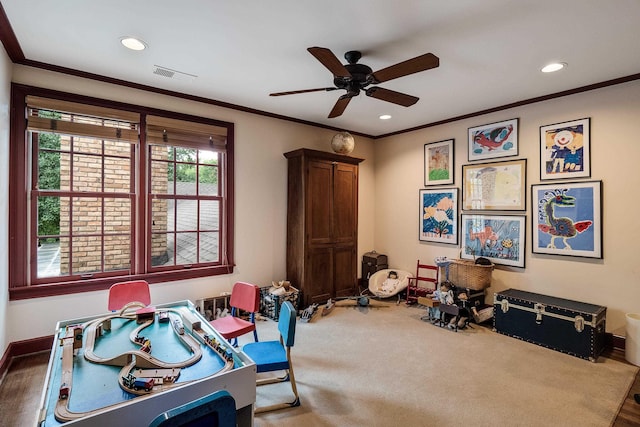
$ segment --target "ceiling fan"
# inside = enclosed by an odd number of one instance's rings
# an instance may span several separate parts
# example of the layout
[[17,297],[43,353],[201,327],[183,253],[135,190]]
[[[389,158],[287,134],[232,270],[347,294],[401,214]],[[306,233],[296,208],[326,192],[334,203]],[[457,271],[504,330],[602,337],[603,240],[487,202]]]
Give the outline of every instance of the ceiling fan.
[[420,98],[413,96],[376,86],[375,85],[397,78],[439,67],[439,58],[431,53],[427,53],[382,69],[375,72],[367,65],[357,63],[363,55],[358,51],[347,51],[344,56],[348,63],[343,65],[330,49],[319,47],[311,47],[306,49],[334,75],[334,87],[310,89],[273,93],[269,96],[279,96],[321,91],[331,91],[341,89],[347,90],[346,94],[340,96],[330,113],[328,117],[333,118],[342,115],[351,99],[359,94],[362,89],[367,96],[407,107],[416,103]]

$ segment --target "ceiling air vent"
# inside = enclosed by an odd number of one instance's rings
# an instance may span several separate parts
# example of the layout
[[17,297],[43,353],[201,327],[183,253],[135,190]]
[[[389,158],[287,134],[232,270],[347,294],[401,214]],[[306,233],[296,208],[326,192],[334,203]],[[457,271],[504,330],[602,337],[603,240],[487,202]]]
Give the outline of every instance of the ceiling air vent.
[[193,80],[198,76],[188,73],[182,72],[158,65],[154,65],[153,73],[157,75],[178,80],[187,81]]
[[154,73],[154,74],[166,77],[171,78],[175,75],[175,72],[161,67],[155,66]]

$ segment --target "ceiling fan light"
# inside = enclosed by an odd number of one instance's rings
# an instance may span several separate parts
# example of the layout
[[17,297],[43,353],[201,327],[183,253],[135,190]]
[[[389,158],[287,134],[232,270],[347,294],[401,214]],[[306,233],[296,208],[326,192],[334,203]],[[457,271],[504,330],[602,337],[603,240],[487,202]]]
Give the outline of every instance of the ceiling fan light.
[[122,45],[132,50],[139,51],[144,50],[147,46],[145,42],[137,38],[133,37],[127,37],[129,36],[121,38],[121,41]]
[[549,73],[558,71],[566,67],[567,65],[566,63],[560,62],[556,62],[546,65],[540,70],[544,73]]

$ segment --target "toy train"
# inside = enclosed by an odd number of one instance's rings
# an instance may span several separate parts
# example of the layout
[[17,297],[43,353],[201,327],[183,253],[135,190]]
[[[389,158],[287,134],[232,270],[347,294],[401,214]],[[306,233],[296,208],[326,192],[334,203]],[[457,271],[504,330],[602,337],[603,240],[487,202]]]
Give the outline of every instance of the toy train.
[[64,383],[60,386],[59,393],[59,399],[67,399],[69,396],[69,388],[67,384],[65,383]]
[[206,343],[215,350],[222,354],[226,361],[233,361],[233,354],[231,350],[222,344],[214,338],[209,336],[206,333],[203,337]]
[[143,389],[146,391],[151,391],[153,388],[155,384],[155,379],[153,378],[136,378],[133,384],[133,389],[136,390]]
[[181,319],[175,319],[172,323],[173,326],[175,331],[180,335],[184,335],[184,327],[183,323]]
[[148,392],[152,390],[155,385],[155,378],[140,377],[136,377],[130,373],[126,377],[122,377],[123,385],[128,388],[135,390],[144,390]]

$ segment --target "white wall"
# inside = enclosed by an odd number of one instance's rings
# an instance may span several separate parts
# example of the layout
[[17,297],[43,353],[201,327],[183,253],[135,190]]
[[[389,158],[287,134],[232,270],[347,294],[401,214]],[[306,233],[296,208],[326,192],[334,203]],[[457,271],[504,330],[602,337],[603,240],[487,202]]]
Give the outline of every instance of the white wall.
[[[12,68],[12,64],[3,47],[0,50],[0,170],[8,171],[9,165],[9,121],[10,87]],[[0,224],[6,224],[0,228],[0,248],[6,248],[0,252],[0,272],[8,272],[8,266],[8,229],[7,227],[9,210],[8,203],[8,196],[0,197]],[[8,274],[0,275],[0,325],[8,325],[7,313],[8,295],[7,291],[8,285]],[[7,336],[7,332],[6,327],[0,327],[0,358],[5,349],[11,341]],[[8,175],[4,175],[0,181],[0,194],[8,195]]]
[[[276,280],[285,280],[287,162],[282,153],[304,147],[330,152],[330,141],[336,131],[327,130],[160,95],[16,65],[14,69],[14,82],[125,102],[233,122],[235,126],[235,256],[237,267],[234,274],[179,282],[153,284],[151,288],[152,302],[157,303],[219,295],[223,291],[229,291],[236,280],[244,280],[265,286]],[[70,319],[106,312],[107,291],[100,291],[45,298],[11,301],[8,306],[7,341],[11,342],[53,334],[57,320]],[[361,163],[359,233],[359,256],[371,249],[373,242],[373,217],[374,193],[372,140],[356,137],[356,150],[350,155],[367,159]]]
[[[624,332],[625,312],[640,312],[640,261],[638,257],[640,234],[639,207],[640,171],[640,80],[629,83],[529,105],[375,141],[376,214],[375,219],[376,250],[389,255],[390,266],[415,271],[416,260],[431,261],[437,256],[459,257],[460,248],[450,245],[420,242],[418,238],[419,204],[417,191],[423,187],[423,144],[455,137],[455,187],[462,188],[462,164],[467,164],[467,128],[519,117],[519,158],[527,158],[526,269],[498,267],[493,274],[493,282],[488,295],[509,288],[514,288],[607,306],[607,331]],[[591,117],[591,180],[603,180],[603,260],[531,254],[531,204],[530,185],[540,183],[539,126],[586,117]]]

